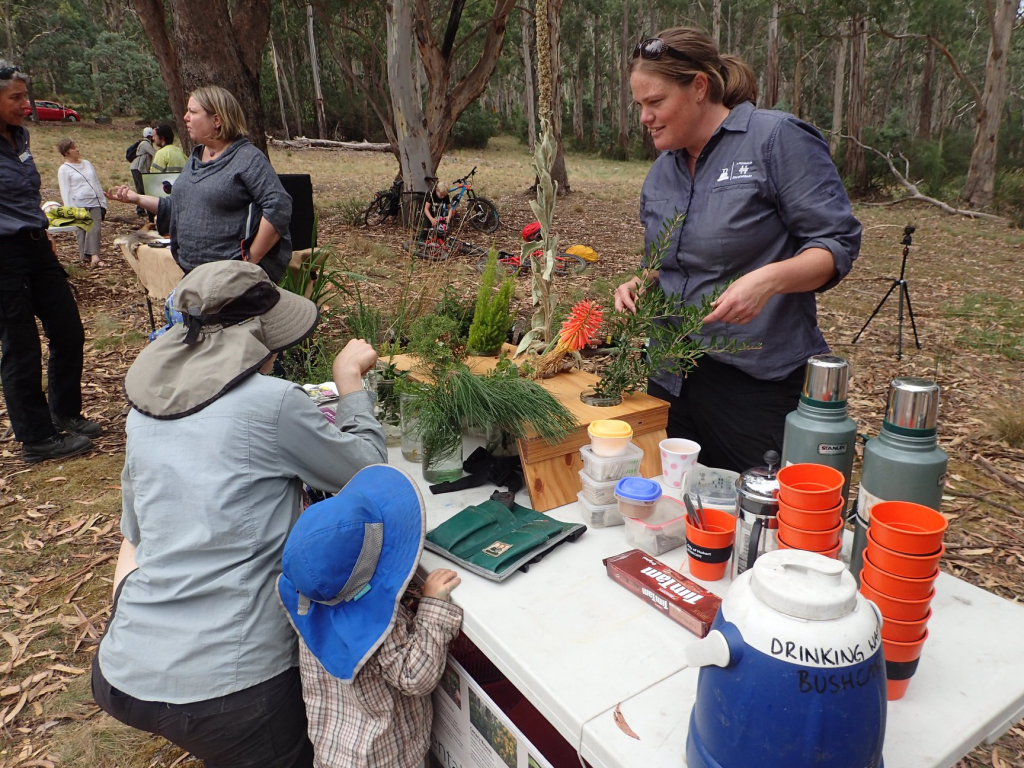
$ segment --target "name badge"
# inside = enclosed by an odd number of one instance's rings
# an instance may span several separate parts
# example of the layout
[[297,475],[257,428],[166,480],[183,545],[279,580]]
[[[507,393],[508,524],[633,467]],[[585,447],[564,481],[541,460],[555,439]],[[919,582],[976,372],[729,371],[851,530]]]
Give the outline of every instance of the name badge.
[[30,150],[27,149],[19,156],[19,160],[24,163],[30,161],[32,157]]

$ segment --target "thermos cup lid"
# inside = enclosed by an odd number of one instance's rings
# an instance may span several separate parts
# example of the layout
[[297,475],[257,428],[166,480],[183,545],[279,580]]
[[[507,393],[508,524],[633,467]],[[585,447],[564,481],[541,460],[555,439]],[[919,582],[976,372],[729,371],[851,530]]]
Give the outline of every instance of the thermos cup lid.
[[932,431],[937,428],[937,416],[940,390],[936,383],[927,379],[915,377],[905,377],[892,380],[889,389],[885,421],[896,427],[911,430],[927,430]]
[[853,576],[842,562],[811,552],[787,549],[771,551],[763,554],[754,563],[750,589],[760,600],[778,612],[804,620],[831,620],[845,616],[855,609],[857,602],[857,585]]
[[845,404],[847,400],[849,373],[849,363],[843,358],[830,355],[816,355],[809,358],[806,365],[802,395],[803,399],[817,403],[828,403]]

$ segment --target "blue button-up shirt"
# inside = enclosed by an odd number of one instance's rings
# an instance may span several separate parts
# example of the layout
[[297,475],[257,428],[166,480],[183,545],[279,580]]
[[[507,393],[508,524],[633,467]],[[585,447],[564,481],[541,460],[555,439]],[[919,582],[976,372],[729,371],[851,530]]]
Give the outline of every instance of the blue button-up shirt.
[[[694,304],[730,279],[816,247],[830,251],[838,274],[819,291],[835,286],[850,270],[860,250],[861,230],[823,137],[815,128],[786,113],[756,109],[746,101],[733,109],[698,157],[692,178],[687,166],[685,150],[664,152],[653,164],[641,193],[641,219],[645,227],[647,259],[666,221],[685,212],[685,222],[672,234],[660,268],[660,284],[667,294],[679,296],[683,304]],[[715,322],[704,327],[699,337],[708,341],[712,336],[760,344],[759,348],[715,357],[761,380],[780,380],[804,363],[809,356],[829,351],[818,327],[814,292],[773,295],[759,316],[744,326]],[[662,372],[653,379],[678,396],[681,384],[680,378]]]
[[28,131],[21,126],[10,126],[9,130],[15,141],[14,147],[6,141],[0,140],[0,221],[0,236],[10,236],[26,229],[47,228],[48,221],[41,208],[40,186],[41,181],[30,150]]

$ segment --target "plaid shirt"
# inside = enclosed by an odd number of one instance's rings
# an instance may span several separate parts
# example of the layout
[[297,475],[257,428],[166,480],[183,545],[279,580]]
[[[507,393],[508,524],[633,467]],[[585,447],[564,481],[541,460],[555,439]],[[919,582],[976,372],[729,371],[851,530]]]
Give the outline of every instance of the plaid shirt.
[[415,614],[400,605],[393,630],[356,676],[351,684],[343,683],[325,670],[300,638],[300,672],[309,725],[309,734],[315,750],[314,768],[409,768],[421,766],[428,748],[433,714],[431,696],[444,670],[448,645],[461,626],[462,609],[446,601],[423,597]]

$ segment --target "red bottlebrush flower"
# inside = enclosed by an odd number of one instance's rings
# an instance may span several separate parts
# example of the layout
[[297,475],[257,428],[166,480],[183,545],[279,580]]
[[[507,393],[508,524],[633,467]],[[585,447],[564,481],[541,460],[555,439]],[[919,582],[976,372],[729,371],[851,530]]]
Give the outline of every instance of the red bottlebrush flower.
[[568,351],[578,351],[594,341],[602,321],[603,312],[600,306],[591,300],[583,300],[574,305],[567,318],[562,324],[559,334],[559,346]]

